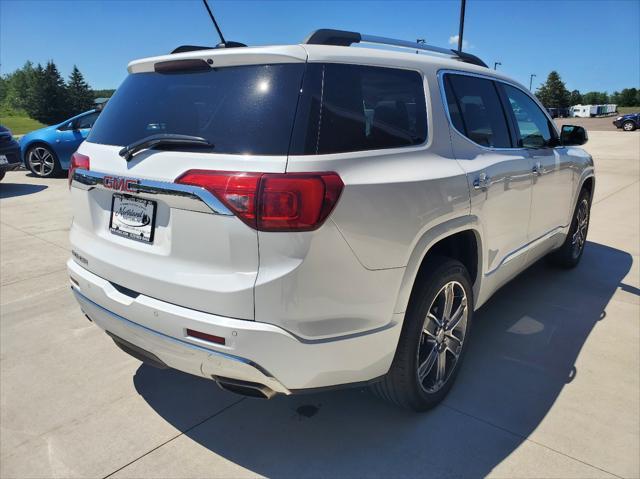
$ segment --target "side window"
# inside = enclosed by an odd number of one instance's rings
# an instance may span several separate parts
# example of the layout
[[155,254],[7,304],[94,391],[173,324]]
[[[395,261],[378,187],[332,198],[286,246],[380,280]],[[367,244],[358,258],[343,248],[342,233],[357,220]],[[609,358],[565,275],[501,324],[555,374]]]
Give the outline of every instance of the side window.
[[80,129],[92,128],[93,125],[99,114],[98,112],[94,112],[94,113],[89,114],[79,118],[77,121],[77,128]]
[[550,140],[555,137],[555,133],[551,126],[547,117],[539,107],[527,94],[516,88],[509,85],[502,85],[506,94],[516,122],[520,138],[519,141],[519,146],[527,148],[541,148],[547,146]]
[[323,154],[403,147],[422,144],[427,138],[426,106],[422,76],[418,72],[388,68],[340,64],[310,64],[305,75],[302,98],[298,109],[291,154]]
[[500,148],[511,148],[512,144],[506,119],[494,82],[486,79],[464,75],[446,74],[444,80],[448,107],[452,122],[456,129],[474,142],[485,147]]

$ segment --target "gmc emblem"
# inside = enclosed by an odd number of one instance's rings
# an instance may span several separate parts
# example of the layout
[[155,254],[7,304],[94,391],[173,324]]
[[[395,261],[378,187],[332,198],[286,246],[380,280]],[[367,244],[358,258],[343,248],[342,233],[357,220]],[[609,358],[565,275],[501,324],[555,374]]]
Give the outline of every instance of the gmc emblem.
[[108,176],[103,177],[103,186],[106,188],[118,191],[127,192],[131,193],[136,191],[135,186],[139,184],[139,180]]

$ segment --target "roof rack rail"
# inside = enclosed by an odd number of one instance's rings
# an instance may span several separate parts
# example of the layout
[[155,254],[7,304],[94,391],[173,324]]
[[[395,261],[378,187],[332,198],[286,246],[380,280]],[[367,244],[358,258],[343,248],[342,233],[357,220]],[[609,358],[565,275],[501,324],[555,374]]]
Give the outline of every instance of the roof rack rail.
[[215,46],[206,46],[184,45],[180,46],[171,51],[171,55],[172,54],[195,51],[200,50],[205,50],[225,48],[231,48],[244,47],[248,46],[240,42],[230,41],[226,41],[225,43],[221,43]]
[[452,56],[459,59],[464,62],[488,68],[488,66],[481,59],[474,55],[460,51],[414,42],[364,34],[354,32],[330,29],[320,29],[313,32],[304,40],[303,44],[331,45],[340,46],[349,46],[355,43],[367,43],[392,46],[402,48],[427,51]]

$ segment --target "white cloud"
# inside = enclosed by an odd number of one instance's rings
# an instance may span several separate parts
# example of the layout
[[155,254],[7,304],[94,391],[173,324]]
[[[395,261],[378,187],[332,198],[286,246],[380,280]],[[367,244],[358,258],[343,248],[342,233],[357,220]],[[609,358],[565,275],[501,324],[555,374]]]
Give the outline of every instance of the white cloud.
[[[459,39],[459,35],[454,35],[449,37],[449,42],[448,40],[449,45],[455,46],[457,48],[458,43]],[[463,39],[462,45],[463,49],[466,49],[471,47],[471,46],[468,41]]]

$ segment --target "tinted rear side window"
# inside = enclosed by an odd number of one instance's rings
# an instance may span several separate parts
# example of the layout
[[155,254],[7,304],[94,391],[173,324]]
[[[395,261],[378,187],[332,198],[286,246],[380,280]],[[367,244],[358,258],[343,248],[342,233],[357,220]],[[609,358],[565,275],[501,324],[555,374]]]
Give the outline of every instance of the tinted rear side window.
[[427,133],[426,107],[422,77],[418,72],[388,68],[341,64],[309,64],[305,76],[302,96],[297,115],[291,150],[291,154],[325,154],[402,147],[422,144],[426,141]]
[[465,75],[446,74],[445,79],[445,91],[452,123],[458,131],[474,142],[485,147],[502,148],[508,148],[512,146],[507,121],[494,82],[489,80]]
[[268,155],[287,155],[305,64],[277,64],[273,65],[257,65],[214,68],[208,71],[160,73],[138,73],[129,75],[105,107],[88,137],[88,141],[103,144],[123,146],[153,134],[166,133],[193,135],[203,137],[215,145],[214,153]]

